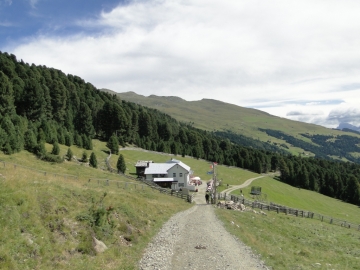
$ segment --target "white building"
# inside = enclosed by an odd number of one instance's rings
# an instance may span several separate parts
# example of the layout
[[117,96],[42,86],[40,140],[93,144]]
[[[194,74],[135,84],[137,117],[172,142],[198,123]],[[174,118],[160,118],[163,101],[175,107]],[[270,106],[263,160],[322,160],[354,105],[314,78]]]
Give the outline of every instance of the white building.
[[155,181],[159,186],[170,188],[174,190],[178,190],[181,188],[187,188],[191,190],[195,190],[195,186],[190,184],[190,175],[192,175],[192,172],[189,166],[180,161],[175,159],[171,159],[165,163],[148,163],[148,167],[145,168],[145,179],[149,181]]

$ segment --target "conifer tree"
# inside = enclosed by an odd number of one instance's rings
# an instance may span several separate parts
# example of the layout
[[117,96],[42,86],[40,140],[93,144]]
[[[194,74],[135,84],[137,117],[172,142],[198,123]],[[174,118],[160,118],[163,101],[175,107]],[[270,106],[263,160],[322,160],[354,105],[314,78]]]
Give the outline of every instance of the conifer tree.
[[117,166],[118,172],[125,173],[126,169],[126,166],[124,158],[122,154],[120,154],[117,162]]
[[97,160],[96,156],[94,152],[92,152],[90,156],[90,158],[89,163],[91,167],[96,168],[97,168]]
[[118,154],[119,150],[119,143],[117,138],[115,134],[113,134],[110,138],[107,144],[107,146],[111,151],[111,153],[116,154]]
[[55,141],[53,145],[53,148],[51,154],[55,155],[59,155],[60,151],[60,148],[58,142]]
[[88,157],[86,151],[84,151],[82,155],[82,162],[86,163],[88,161]]
[[73,145],[73,138],[72,133],[68,132],[65,134],[65,145],[71,147],[69,146]]
[[67,151],[66,157],[68,161],[71,161],[73,156],[73,153],[70,147],[69,147]]
[[46,155],[46,150],[45,146],[44,141],[40,141],[37,146],[35,152],[37,156],[41,159],[43,159]]

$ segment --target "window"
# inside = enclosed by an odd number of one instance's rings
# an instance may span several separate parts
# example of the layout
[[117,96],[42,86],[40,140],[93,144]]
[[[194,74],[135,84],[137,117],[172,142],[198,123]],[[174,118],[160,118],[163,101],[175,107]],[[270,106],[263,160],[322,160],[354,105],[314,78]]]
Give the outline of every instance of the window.
[[176,177],[176,173],[173,173],[173,177]]
[[183,175],[183,173],[179,173],[179,177],[182,177]]
[[178,183],[179,187],[184,187],[184,183],[179,183],[179,185]]

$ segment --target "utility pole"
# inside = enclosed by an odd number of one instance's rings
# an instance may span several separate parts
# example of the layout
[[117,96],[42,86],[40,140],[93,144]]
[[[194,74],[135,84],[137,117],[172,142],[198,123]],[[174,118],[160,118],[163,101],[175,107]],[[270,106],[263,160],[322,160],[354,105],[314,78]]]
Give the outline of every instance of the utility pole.
[[214,193],[214,199],[213,201],[216,206],[217,197],[217,193],[216,190],[217,192],[216,173],[215,168],[215,164],[213,161],[212,165],[213,169],[213,177]]

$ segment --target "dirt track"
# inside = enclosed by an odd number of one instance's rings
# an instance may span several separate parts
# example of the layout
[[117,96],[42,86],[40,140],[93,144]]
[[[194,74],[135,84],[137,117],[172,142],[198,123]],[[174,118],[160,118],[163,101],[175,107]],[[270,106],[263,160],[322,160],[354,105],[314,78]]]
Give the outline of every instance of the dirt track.
[[[250,248],[245,245],[225,230],[221,222],[217,218],[214,212],[214,206],[205,204],[205,191],[206,185],[203,184],[196,195],[195,200],[196,205],[188,210],[179,213],[173,216],[163,227],[159,233],[148,247],[142,259],[139,264],[140,269],[171,269],[175,270],[186,269],[232,269],[236,270],[245,269],[268,269],[258,257],[254,255]],[[257,178],[247,180],[244,184],[232,188],[243,188]]]

